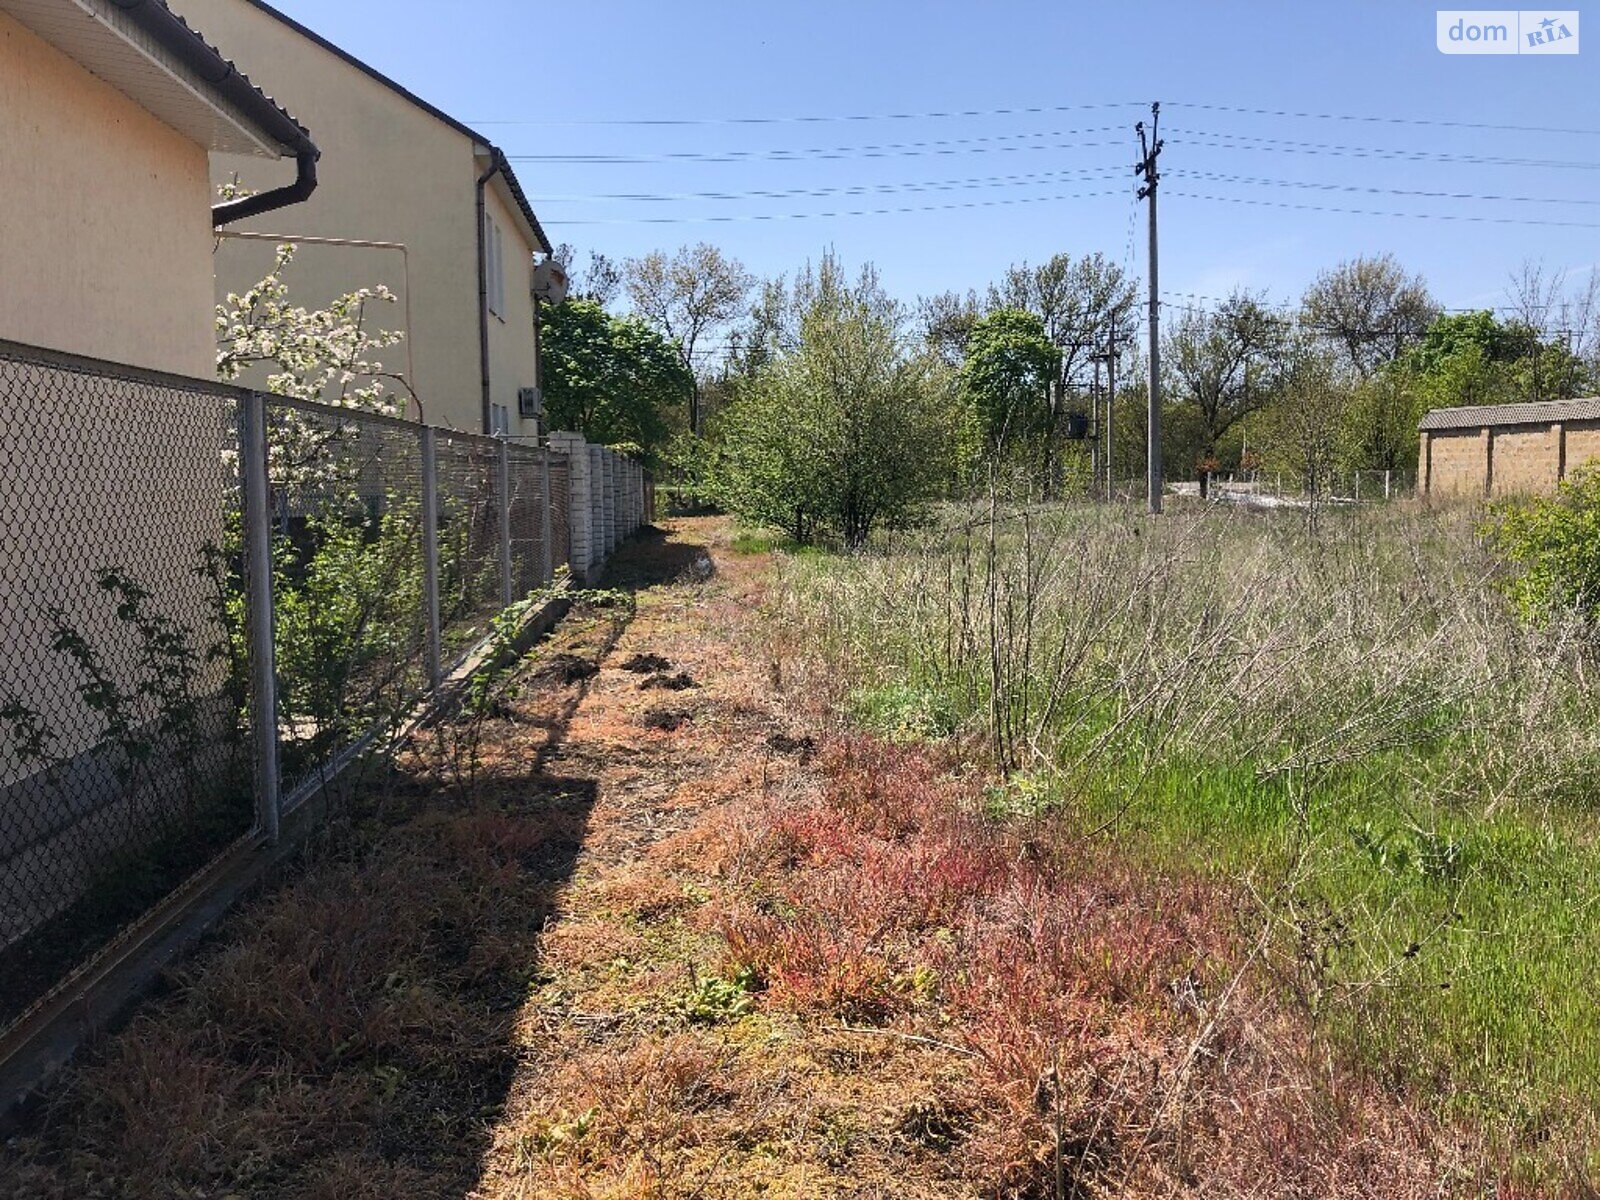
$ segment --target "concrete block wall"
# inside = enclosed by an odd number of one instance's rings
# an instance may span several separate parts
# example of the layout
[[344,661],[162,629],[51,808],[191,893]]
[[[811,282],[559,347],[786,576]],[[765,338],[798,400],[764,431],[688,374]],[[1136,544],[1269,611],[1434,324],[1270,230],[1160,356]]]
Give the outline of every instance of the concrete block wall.
[[1556,488],[1561,476],[1561,425],[1532,426],[1498,429],[1493,432],[1493,447],[1491,491],[1496,495],[1550,492]]
[[618,543],[616,503],[616,488],[617,464],[614,456],[602,451],[602,470],[601,503],[605,552],[608,557]]
[[588,582],[597,576],[607,557],[646,522],[648,477],[640,464],[607,448],[587,444],[580,433],[563,432],[550,434],[550,447],[569,456],[569,473],[572,562],[572,574]]
[[1421,475],[1426,493],[1438,496],[1496,496],[1552,492],[1565,477],[1600,460],[1600,421],[1566,421],[1547,424],[1525,424],[1422,432],[1420,452]]
[[570,569],[575,576],[585,577],[593,560],[593,534],[589,500],[590,484],[590,459],[587,447],[581,434],[566,432],[551,433],[549,440],[552,450],[566,455],[569,464],[567,510],[570,528]]

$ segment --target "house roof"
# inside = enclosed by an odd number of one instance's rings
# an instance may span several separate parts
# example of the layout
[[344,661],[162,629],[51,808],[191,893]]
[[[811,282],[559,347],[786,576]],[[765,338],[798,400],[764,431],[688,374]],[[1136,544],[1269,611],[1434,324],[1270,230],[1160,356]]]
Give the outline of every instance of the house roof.
[[511,198],[526,220],[542,251],[551,254],[553,246],[541,225],[525,192],[505,156],[491,140],[329,40],[262,0],[243,0],[249,4],[367,75],[405,100],[483,147],[491,158],[498,163]]
[[169,10],[163,0],[0,0],[0,9],[168,125],[210,150],[277,158],[317,152],[308,132],[200,35]]
[[1419,431],[1443,431],[1504,426],[1552,424],[1558,422],[1600,420],[1600,398],[1581,399],[1513,404],[1436,409],[1426,414],[1419,424]]

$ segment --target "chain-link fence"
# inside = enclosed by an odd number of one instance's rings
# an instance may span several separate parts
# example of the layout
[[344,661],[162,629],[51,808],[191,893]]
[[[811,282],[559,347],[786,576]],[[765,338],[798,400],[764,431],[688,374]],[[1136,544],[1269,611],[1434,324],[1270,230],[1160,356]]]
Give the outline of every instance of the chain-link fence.
[[548,553],[550,542],[548,523],[550,518],[548,460],[548,452],[516,446],[507,446],[508,506],[512,571],[512,593],[518,596],[526,594],[550,578],[551,565]]
[[[280,816],[325,784],[354,753],[386,742],[483,638],[504,607],[551,582],[591,531],[571,528],[591,507],[576,503],[569,455],[337,408],[0,343],[0,815],[0,1031],[240,838],[275,839]],[[618,479],[627,473],[611,450],[593,450]]]
[[554,570],[570,569],[572,558],[572,535],[570,506],[571,488],[571,464],[568,455],[551,452],[550,457],[550,526],[552,541],[551,559]]
[[490,619],[504,607],[504,570],[501,531],[504,507],[500,466],[500,445],[493,440],[440,430],[435,436],[439,561],[439,589],[444,656],[449,670],[488,632]]
[[250,759],[244,741],[243,643],[233,632],[241,565],[232,549],[243,513],[238,475],[239,403],[229,390],[132,371],[111,373],[62,357],[0,352],[0,709],[0,1027],[125,924],[252,826]]

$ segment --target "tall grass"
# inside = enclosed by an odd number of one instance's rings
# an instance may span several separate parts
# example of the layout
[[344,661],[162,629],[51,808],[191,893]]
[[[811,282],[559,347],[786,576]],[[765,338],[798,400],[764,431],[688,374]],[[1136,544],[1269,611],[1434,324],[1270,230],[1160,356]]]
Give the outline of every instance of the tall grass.
[[1230,880],[1245,912],[1272,930],[1266,965],[1347,1053],[1442,1113],[1480,1122],[1509,1154],[1551,1159],[1555,1146],[1581,1145],[1600,1101],[1600,832],[1595,785],[1600,769],[1596,645],[1577,620],[1533,630],[1513,617],[1496,583],[1497,565],[1474,537],[1472,512],[1397,506],[1326,515],[1315,535],[1295,516],[1205,507],[1151,519],[1128,509],[1083,507],[1028,511],[957,512],[870,555],[786,560],[772,601],[785,628],[797,628],[836,670],[843,702],[891,735],[962,737],[1010,780],[989,793],[992,806],[1060,821],[1074,839],[1107,838],[1158,867],[1195,867]]

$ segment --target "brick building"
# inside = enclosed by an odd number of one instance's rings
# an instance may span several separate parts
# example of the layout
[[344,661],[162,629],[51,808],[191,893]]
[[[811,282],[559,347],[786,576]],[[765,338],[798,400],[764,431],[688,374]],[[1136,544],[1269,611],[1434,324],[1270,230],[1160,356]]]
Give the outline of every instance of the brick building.
[[1420,423],[1419,476],[1425,495],[1486,496],[1553,491],[1560,480],[1591,461],[1600,466],[1600,399],[1586,399],[1431,410]]

